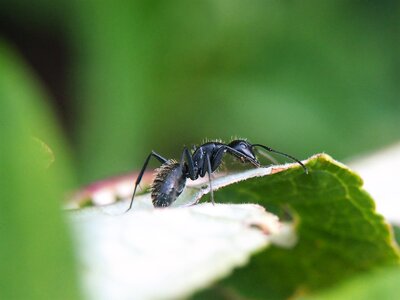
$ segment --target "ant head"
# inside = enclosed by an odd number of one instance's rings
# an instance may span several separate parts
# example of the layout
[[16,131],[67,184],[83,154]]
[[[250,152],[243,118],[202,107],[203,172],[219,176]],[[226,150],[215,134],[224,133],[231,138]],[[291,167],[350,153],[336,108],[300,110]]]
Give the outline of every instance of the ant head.
[[228,144],[229,147],[235,150],[235,152],[232,152],[233,155],[240,159],[242,163],[250,162],[254,165],[258,167],[260,167],[260,163],[257,159],[252,149],[253,147],[254,146],[247,141],[245,140],[234,140]]

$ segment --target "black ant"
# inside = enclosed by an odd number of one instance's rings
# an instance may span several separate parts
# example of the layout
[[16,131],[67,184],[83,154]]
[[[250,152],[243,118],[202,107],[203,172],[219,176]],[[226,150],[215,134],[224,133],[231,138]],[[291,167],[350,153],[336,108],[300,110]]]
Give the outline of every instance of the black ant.
[[162,163],[151,186],[151,196],[154,207],[166,207],[171,205],[183,191],[187,178],[195,180],[208,174],[208,179],[210,188],[212,204],[214,202],[213,191],[211,181],[211,175],[222,163],[223,155],[226,153],[238,158],[242,163],[250,163],[256,167],[261,167],[260,163],[253,152],[253,148],[260,147],[270,152],[273,152],[287,157],[299,163],[307,174],[308,170],[304,164],[297,159],[287,154],[272,149],[266,146],[259,144],[251,144],[245,140],[234,140],[227,144],[215,141],[213,142],[207,142],[194,149],[192,154],[187,147],[184,147],[180,162],[173,160],[168,160],[157,153],[153,151],[147,157],[136,181],[134,190],[128,211],[131,209],[136,191],[151,157],[153,156]]

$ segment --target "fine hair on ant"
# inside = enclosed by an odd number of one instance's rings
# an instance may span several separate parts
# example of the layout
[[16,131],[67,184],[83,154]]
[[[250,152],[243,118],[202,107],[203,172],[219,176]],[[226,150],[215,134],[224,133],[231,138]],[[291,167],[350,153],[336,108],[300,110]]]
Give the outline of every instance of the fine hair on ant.
[[309,170],[302,162],[292,156],[282,152],[274,150],[262,144],[252,144],[243,139],[236,139],[227,144],[217,141],[207,142],[197,147],[194,147],[193,152],[189,151],[187,147],[184,148],[179,162],[172,159],[168,160],[157,153],[153,151],[148,155],[136,181],[128,212],[132,207],[137,188],[141,181],[144,173],[151,158],[152,157],[156,158],[162,165],[158,169],[154,180],[151,186],[151,196],[154,207],[168,207],[175,201],[182,192],[186,184],[186,179],[196,180],[200,177],[204,177],[207,173],[208,178],[212,203],[214,204],[213,188],[212,187],[211,174],[218,169],[222,162],[224,154],[229,154],[238,159],[243,163],[249,163],[258,168],[262,166],[258,160],[254,152],[255,147],[259,147],[267,151],[279,154],[287,157],[300,164],[307,175]]

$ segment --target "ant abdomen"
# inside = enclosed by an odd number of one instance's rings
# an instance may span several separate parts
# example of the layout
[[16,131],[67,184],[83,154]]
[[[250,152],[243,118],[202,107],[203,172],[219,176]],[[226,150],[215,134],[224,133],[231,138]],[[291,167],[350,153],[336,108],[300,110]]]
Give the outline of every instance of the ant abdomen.
[[186,182],[186,176],[184,173],[180,164],[174,160],[169,160],[159,167],[156,171],[157,173],[155,178],[151,187],[151,196],[154,207],[167,207],[171,205],[177,198],[182,192],[185,186]]

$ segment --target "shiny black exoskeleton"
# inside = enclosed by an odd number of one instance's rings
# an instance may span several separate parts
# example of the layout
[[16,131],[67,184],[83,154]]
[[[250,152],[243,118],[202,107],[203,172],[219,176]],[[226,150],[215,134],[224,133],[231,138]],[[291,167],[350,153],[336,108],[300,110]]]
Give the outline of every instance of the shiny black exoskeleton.
[[243,163],[249,162],[256,167],[262,167],[253,150],[256,147],[260,147],[268,151],[283,155],[299,163],[308,174],[308,171],[304,164],[295,158],[287,154],[272,149],[266,146],[259,144],[251,144],[245,140],[234,140],[228,144],[220,142],[207,142],[194,149],[193,154],[184,146],[180,162],[173,160],[167,160],[157,153],[153,151],[148,155],[136,181],[135,186],[130,205],[127,211],[131,209],[136,191],[151,157],[153,156],[162,163],[161,167],[157,169],[157,173],[151,188],[151,196],[154,207],[166,207],[172,204],[182,192],[185,186],[187,177],[193,180],[204,177],[207,173],[210,187],[212,204],[214,202],[213,191],[211,183],[211,174],[222,164],[222,160],[225,153],[232,155]]

